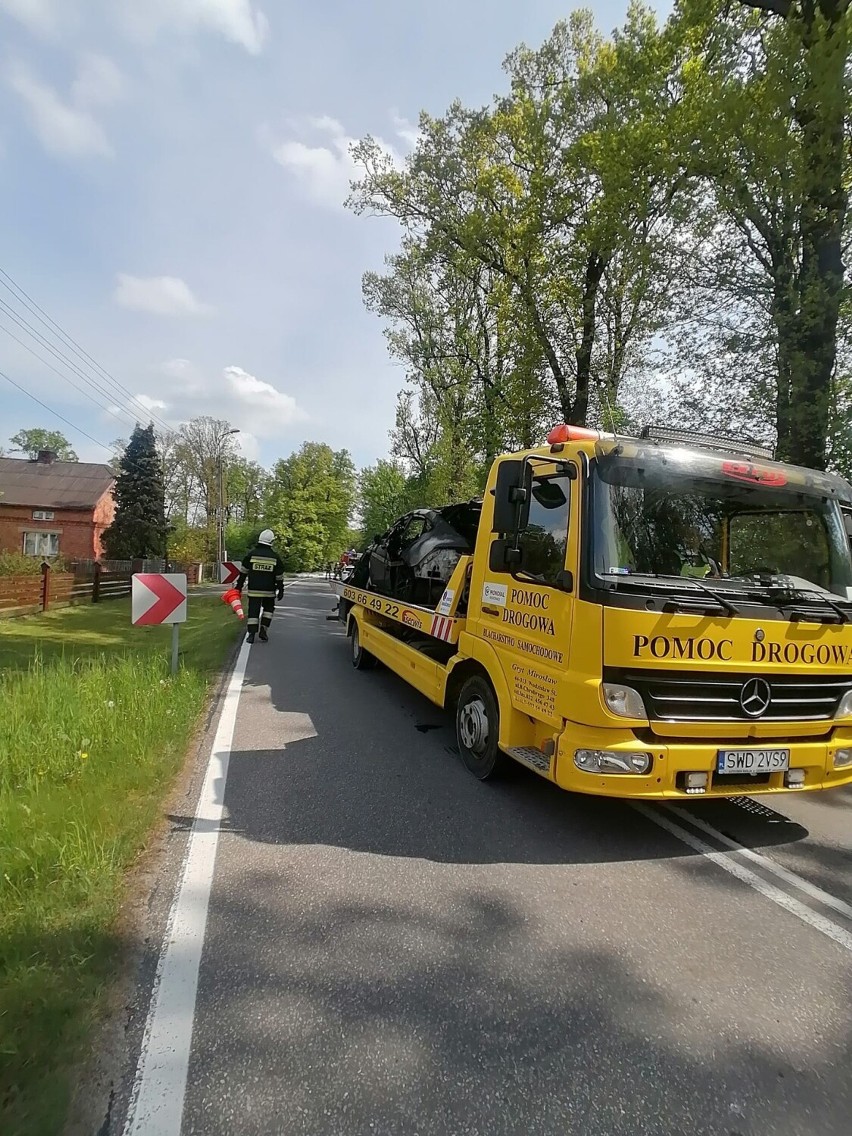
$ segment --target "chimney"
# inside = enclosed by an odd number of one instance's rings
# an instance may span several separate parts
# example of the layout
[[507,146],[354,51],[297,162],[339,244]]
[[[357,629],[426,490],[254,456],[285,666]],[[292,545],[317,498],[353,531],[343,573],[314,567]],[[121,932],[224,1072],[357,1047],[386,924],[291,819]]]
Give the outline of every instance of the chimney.
[[51,450],[45,449],[38,451],[37,462],[39,464],[52,465],[57,459],[57,453]]

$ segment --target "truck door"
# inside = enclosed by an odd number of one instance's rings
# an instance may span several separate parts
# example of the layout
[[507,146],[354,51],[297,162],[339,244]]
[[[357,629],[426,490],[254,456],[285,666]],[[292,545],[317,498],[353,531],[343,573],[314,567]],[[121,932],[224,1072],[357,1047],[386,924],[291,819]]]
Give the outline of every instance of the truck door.
[[514,571],[494,572],[486,557],[481,557],[472,581],[470,613],[481,636],[496,649],[516,709],[541,721],[557,726],[562,722],[557,694],[564,683],[559,683],[569,664],[576,572],[576,526],[571,519],[578,514],[578,480],[552,467],[537,465],[532,471],[529,514],[518,538],[522,554],[520,567]]

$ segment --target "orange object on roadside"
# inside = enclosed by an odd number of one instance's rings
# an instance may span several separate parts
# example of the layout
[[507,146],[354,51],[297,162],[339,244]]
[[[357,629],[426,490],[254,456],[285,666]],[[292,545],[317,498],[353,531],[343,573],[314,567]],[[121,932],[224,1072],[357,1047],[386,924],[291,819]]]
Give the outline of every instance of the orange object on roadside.
[[222,600],[231,607],[239,619],[244,619],[244,613],[242,605],[240,592],[236,589],[232,588],[224,592],[222,596]]

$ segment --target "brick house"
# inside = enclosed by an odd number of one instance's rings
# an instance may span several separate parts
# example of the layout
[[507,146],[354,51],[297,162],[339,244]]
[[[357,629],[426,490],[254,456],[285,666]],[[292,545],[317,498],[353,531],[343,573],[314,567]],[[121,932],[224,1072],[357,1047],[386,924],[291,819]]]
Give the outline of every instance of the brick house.
[[0,551],[13,551],[42,558],[60,555],[71,560],[100,558],[103,553],[101,540],[104,531],[112,522],[115,511],[113,495],[114,475],[106,464],[60,461],[52,451],[43,450],[34,459],[0,458]]

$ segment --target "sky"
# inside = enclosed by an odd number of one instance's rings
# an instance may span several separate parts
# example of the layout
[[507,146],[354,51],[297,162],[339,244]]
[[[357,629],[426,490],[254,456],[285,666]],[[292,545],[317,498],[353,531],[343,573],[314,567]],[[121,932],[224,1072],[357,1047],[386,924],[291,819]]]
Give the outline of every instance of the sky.
[[[349,450],[359,468],[387,455],[402,370],[388,358],[380,320],[363,306],[360,278],[396,250],[400,232],[392,220],[356,217],[343,208],[350,179],[357,176],[348,147],[366,134],[379,138],[400,164],[413,145],[419,111],[441,115],[455,98],[478,107],[506,88],[501,61],[521,41],[537,47],[571,7],[553,0],[243,0],[0,0],[0,373],[0,448],[21,427],[42,426],[63,431],[84,461],[107,460],[112,440],[128,436],[135,420],[173,426],[201,414],[229,420],[245,456],[269,466],[310,439]],[[624,17],[626,2],[606,0],[592,5],[601,29],[609,33]],[[83,354],[55,338],[57,326]]]

